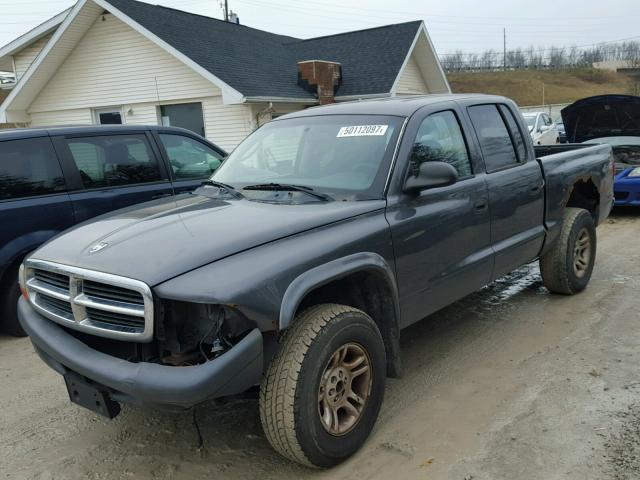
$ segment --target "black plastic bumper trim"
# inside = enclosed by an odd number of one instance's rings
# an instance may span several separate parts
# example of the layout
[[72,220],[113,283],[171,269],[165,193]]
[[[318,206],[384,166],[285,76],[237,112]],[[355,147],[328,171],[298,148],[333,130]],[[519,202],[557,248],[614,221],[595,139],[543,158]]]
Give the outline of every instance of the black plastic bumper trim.
[[213,398],[241,393],[261,381],[263,366],[263,342],[261,333],[256,327],[232,348],[217,358],[201,365],[185,367],[166,366],[150,363],[133,363],[100,352],[89,347],[65,331],[59,326],[37,313],[25,299],[21,298],[18,305],[18,314],[21,325],[28,334],[38,353],[49,366],[59,373],[68,370],[75,372],[93,381],[130,396],[143,403],[172,406],[189,407]]

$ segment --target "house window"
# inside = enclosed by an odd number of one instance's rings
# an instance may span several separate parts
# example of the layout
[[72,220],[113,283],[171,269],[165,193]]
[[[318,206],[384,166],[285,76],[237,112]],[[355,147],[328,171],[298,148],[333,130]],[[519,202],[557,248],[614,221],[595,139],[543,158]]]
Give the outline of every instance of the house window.
[[115,108],[110,108],[106,109],[94,110],[94,120],[96,124],[107,125],[119,124],[123,124],[122,115],[121,109]]
[[167,105],[160,106],[160,110],[162,125],[167,126],[171,126],[184,128],[204,137],[205,135],[203,111],[202,104],[198,103],[190,103]]

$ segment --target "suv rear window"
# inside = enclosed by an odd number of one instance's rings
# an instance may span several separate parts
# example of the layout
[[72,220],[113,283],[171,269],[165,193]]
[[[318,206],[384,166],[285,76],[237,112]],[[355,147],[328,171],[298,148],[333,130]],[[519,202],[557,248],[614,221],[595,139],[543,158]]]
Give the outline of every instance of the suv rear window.
[[43,137],[0,142],[0,200],[20,198],[51,194],[64,191],[66,187],[61,168],[49,138]]
[[148,144],[144,135],[111,135],[105,136],[68,138],[67,142],[74,161],[80,173],[84,188],[97,188],[153,182],[161,180],[161,176],[158,164]]

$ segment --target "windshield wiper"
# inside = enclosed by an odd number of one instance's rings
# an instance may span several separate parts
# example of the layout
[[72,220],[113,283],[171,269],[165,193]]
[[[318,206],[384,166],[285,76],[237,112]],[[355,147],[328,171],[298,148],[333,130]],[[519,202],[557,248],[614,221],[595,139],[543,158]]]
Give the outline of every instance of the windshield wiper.
[[203,182],[203,185],[210,185],[226,191],[230,194],[239,198],[243,198],[245,197],[232,186],[224,183],[209,179]]
[[330,201],[335,200],[330,196],[323,193],[315,192],[312,187],[291,184],[273,183],[265,183],[263,184],[250,185],[243,188],[243,190],[261,190],[284,191],[296,191],[306,193],[310,195],[320,199],[324,201]]

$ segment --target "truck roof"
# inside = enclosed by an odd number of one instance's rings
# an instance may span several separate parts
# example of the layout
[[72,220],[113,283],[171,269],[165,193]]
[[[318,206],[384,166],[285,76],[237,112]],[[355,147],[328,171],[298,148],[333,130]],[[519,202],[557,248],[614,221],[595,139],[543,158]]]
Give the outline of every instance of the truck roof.
[[375,99],[344,102],[310,108],[278,117],[275,121],[282,119],[324,115],[342,115],[354,114],[389,115],[406,117],[411,115],[424,106],[455,100],[477,99],[480,103],[500,101],[504,102],[506,97],[480,94],[431,94],[429,95],[422,95],[400,96]]

